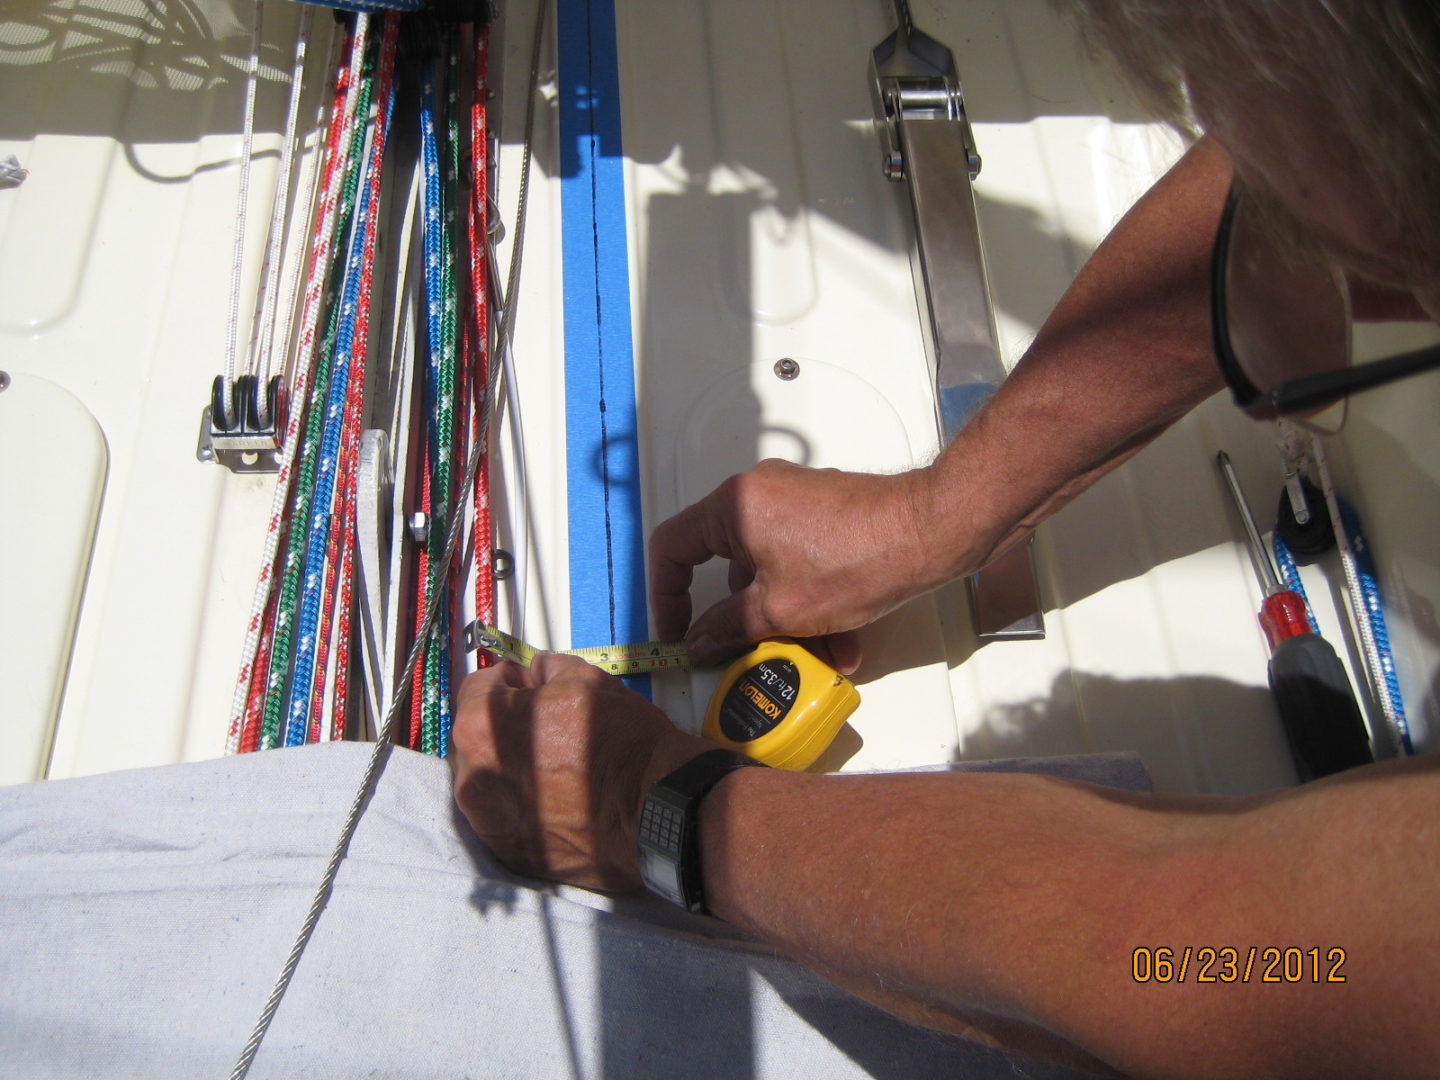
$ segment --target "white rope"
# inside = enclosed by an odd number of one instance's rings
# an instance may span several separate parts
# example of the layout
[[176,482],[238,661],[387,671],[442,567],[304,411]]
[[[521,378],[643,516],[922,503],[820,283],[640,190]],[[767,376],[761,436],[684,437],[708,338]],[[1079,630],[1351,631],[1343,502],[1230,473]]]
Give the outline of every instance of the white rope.
[[237,196],[226,346],[222,379],[222,419],[224,427],[229,428],[235,424],[234,387],[237,363],[241,287],[245,248],[246,223],[254,138],[254,119],[263,15],[263,0],[255,0],[251,37],[251,48],[247,62],[240,177]]
[[306,57],[314,10],[311,4],[302,4],[296,40],[281,158],[269,229],[269,235],[260,295],[257,301],[257,326],[252,338],[251,347],[257,380],[258,420],[262,429],[270,423],[268,389],[273,363],[274,333],[286,220],[288,216],[290,190],[294,166],[296,136]]
[[[390,748],[393,731],[408,697],[415,666],[424,652],[433,625],[449,591],[438,588],[428,604],[362,779],[309,909],[281,971],[231,1074],[231,1080],[244,1080],[294,974],[331,893],[342,862],[379,777]],[[511,342],[523,245],[539,67],[548,0],[542,0],[536,19],[515,220],[515,231],[505,295],[508,300],[497,337],[503,349]],[[491,364],[483,413],[460,490],[461,503],[452,521],[440,566],[450,566],[462,535],[467,532],[463,502],[472,488],[493,414],[503,364]]]
[[[324,171],[328,125],[341,118],[327,116],[332,102],[329,83],[320,94],[310,132],[303,142],[308,143],[313,139],[313,149],[305,159],[306,163],[302,169],[303,187],[295,202],[295,207],[303,212],[303,218],[291,228],[298,230],[297,235],[308,240],[320,224],[318,216],[323,208],[317,201],[317,186]],[[279,306],[282,322],[273,339],[273,347],[280,350],[285,360],[280,374],[292,377],[296,374],[292,349],[297,344],[293,337],[295,318],[299,313],[300,281],[305,269],[307,249],[298,252],[292,261],[283,302]],[[334,34],[332,38],[330,54],[322,69],[326,74],[335,71],[345,39],[343,34]]]

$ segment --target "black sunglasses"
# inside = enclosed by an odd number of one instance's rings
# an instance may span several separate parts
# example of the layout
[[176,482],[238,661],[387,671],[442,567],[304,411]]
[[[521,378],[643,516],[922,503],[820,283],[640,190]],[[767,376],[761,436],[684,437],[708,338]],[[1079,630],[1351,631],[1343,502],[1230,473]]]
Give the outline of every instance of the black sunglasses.
[[[1349,332],[1349,304],[1342,277],[1331,267],[1310,266],[1293,273],[1278,250],[1265,251],[1262,230],[1245,219],[1239,190],[1232,185],[1220,222],[1212,257],[1210,314],[1214,355],[1237,407],[1258,418],[1315,412],[1358,392],[1440,366],[1440,344],[1352,366]],[[1242,319],[1267,324],[1254,335],[1254,340],[1305,352],[1310,374],[1259,387],[1250,374],[1265,365],[1252,362],[1263,357],[1248,355],[1233,324]],[[1245,310],[1247,286],[1259,292],[1304,284],[1290,305],[1269,303],[1270,296],[1250,301],[1250,310]],[[1248,243],[1257,250],[1237,273],[1237,252]],[[1342,320],[1343,333],[1324,333],[1314,328],[1329,321],[1333,330],[1337,316]],[[1313,274],[1311,282],[1303,282],[1303,273]]]

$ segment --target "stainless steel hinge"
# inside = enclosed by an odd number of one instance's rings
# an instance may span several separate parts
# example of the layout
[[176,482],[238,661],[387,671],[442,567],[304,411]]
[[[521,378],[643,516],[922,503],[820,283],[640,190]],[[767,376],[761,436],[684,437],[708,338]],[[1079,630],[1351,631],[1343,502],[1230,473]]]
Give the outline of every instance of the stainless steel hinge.
[[979,174],[982,165],[965,108],[964,95],[952,54],[946,46],[914,27],[907,0],[895,0],[899,28],[873,49],[871,86],[875,109],[876,126],[882,149],[882,171],[887,178],[898,183],[906,178],[906,159],[901,121],[935,120],[954,123],[966,152],[968,177],[973,181]]

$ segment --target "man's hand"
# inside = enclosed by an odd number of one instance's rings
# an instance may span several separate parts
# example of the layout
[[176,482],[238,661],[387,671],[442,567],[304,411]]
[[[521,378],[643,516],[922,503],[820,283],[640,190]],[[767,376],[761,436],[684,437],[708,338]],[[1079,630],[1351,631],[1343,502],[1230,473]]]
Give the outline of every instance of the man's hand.
[[[833,662],[843,671],[853,671],[860,659],[855,636],[842,633],[873,621],[911,597],[941,584],[949,575],[935,570],[941,538],[929,536],[916,498],[920,473],[876,475],[809,469],[772,458],[750,472],[731,477],[709,495],[656,527],[650,543],[650,599],[661,639],[674,640],[684,634],[688,651],[701,664],[722,661],[763,638],[778,635],[805,637],[826,635]],[[705,611],[689,626],[692,609],[689,593],[694,567],[716,556],[729,559],[731,596]]]
[[503,863],[520,873],[600,889],[622,890],[638,888],[637,838],[640,803],[651,785],[712,744],[676,729],[663,713],[617,679],[576,658],[542,653],[530,669],[506,662],[470,675],[460,687],[451,758],[457,804],[478,835]]

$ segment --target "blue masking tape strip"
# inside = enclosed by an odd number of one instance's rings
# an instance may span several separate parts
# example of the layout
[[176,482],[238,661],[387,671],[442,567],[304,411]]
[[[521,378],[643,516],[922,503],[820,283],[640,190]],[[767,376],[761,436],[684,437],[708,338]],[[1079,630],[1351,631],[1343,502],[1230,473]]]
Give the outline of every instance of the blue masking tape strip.
[[[557,11],[562,213],[570,578],[572,647],[580,648],[648,638],[636,397],[635,393],[616,32],[613,0],[560,0]],[[647,692],[648,677],[631,684]]]

